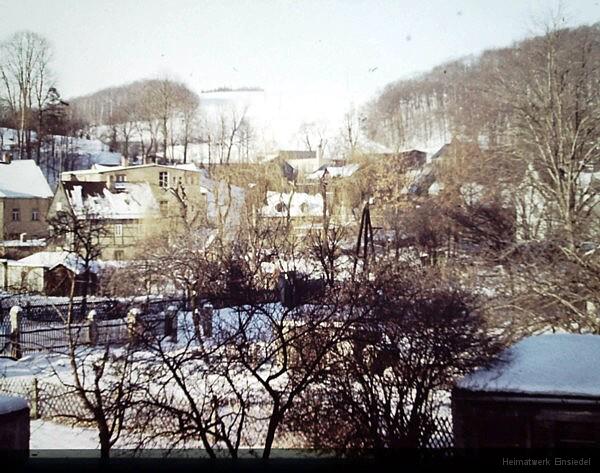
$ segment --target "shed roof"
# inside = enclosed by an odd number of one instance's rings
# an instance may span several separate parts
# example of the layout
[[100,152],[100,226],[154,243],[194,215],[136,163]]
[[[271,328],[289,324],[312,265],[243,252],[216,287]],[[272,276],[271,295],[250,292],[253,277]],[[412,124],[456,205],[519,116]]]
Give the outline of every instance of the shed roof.
[[32,267],[42,267],[51,270],[61,265],[67,268],[77,274],[80,274],[83,270],[83,263],[80,258],[73,254],[66,251],[42,251],[23,258],[10,264],[14,265]]
[[542,395],[563,395],[600,397],[600,335],[564,334],[545,334],[526,338],[506,350],[499,361],[490,367],[480,369],[462,379],[457,383],[457,387],[471,391],[533,394]]

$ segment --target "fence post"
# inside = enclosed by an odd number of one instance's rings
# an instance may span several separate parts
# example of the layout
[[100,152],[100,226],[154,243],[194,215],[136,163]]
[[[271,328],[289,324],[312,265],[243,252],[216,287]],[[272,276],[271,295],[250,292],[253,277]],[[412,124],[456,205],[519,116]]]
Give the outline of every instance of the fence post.
[[93,309],[89,311],[87,318],[88,337],[90,345],[96,345],[98,342],[98,328],[96,320],[97,312]]
[[140,322],[141,314],[141,310],[138,308],[133,308],[129,310],[129,311],[126,319],[129,337],[131,343],[135,345],[139,342],[141,334],[141,326]]
[[177,329],[177,314],[178,310],[176,305],[171,305],[166,308],[165,314],[165,336],[170,337],[172,342],[176,343],[178,338]]
[[40,419],[39,404],[39,388],[38,381],[37,377],[33,377],[33,385],[31,401],[31,410],[30,415],[32,419]]
[[192,317],[194,328],[194,334],[198,341],[202,340],[201,325],[201,316],[200,309],[198,308],[194,308],[192,313]]
[[208,338],[212,338],[213,328],[213,307],[211,303],[206,303],[201,310],[201,319],[203,335]]
[[10,336],[11,352],[11,356],[16,359],[20,359],[22,355],[22,350],[20,340],[20,330],[22,310],[21,306],[13,306],[10,310],[10,317],[11,331]]

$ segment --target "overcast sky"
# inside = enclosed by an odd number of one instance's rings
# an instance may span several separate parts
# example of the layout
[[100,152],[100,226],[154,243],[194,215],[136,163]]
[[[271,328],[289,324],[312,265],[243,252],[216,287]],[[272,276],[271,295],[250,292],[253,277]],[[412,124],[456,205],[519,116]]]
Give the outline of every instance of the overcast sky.
[[[0,39],[24,28],[39,33],[51,40],[55,52],[53,64],[61,93],[66,97],[92,92],[100,88],[166,73],[186,82],[197,91],[223,86],[260,86],[279,101],[284,111],[316,118],[334,114],[354,103],[359,104],[369,98],[388,82],[424,71],[444,61],[479,52],[486,48],[506,46],[532,33],[532,19],[546,14],[558,2],[537,0],[379,0],[312,1],[240,0],[0,0]],[[600,0],[572,0],[563,3],[568,14],[567,24],[593,23],[600,20]]]

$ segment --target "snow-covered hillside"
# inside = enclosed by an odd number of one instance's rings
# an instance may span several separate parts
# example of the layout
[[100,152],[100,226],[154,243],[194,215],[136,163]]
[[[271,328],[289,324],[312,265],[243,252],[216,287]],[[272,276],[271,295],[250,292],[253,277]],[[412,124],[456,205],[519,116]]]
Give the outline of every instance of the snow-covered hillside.
[[[89,169],[95,164],[108,165],[120,165],[122,160],[122,155],[117,152],[111,152],[108,146],[99,139],[81,134],[79,137],[52,135],[52,140],[44,140],[39,161],[39,165],[50,185],[54,190],[62,171]],[[0,128],[0,143],[2,151],[10,151],[16,148],[17,142],[17,131],[9,128]],[[37,160],[37,150],[34,146],[31,158]],[[33,131],[31,138],[34,143],[38,139]]]

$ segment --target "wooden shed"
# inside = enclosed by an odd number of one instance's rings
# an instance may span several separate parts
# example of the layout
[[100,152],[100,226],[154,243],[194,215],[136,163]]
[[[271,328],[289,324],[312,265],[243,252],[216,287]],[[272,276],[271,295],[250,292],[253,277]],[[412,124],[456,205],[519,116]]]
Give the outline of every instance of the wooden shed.
[[459,381],[453,389],[452,402],[455,443],[456,448],[531,448],[600,447],[600,335],[549,334],[526,338],[504,352],[499,361],[492,366],[475,372]]

